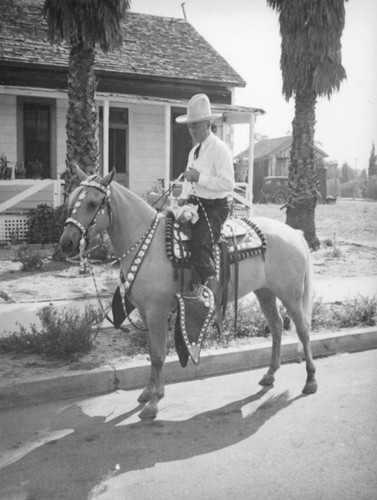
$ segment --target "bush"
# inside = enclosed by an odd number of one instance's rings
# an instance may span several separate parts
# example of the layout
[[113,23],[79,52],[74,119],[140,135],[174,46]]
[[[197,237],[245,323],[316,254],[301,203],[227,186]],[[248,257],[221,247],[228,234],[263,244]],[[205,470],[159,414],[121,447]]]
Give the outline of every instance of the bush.
[[35,271],[40,269],[43,264],[43,260],[42,253],[36,250],[32,250],[28,244],[24,243],[20,245],[16,245],[12,247],[12,261],[21,262],[22,266],[21,270],[25,272],[28,271]]
[[341,196],[343,197],[347,197],[354,198],[360,196],[360,192],[358,180],[354,179],[343,183],[341,185]]
[[28,218],[28,229],[26,237],[29,243],[38,243],[42,244],[57,243],[63,231],[65,221],[67,217],[67,210],[65,206],[61,206],[56,208],[46,204],[41,204],[32,210]]
[[60,313],[54,306],[50,305],[42,308],[38,311],[37,315],[41,323],[41,330],[34,324],[30,324],[30,332],[23,326],[19,324],[19,332],[15,332],[7,337],[0,338],[0,350],[8,352],[14,352],[32,354],[39,354],[52,359],[58,359],[63,360],[75,358],[88,352],[92,349],[94,340],[96,335],[93,329],[93,325],[99,325],[103,319],[102,313],[90,306],[86,306],[84,313],[80,314],[78,310],[74,308],[69,310],[65,309]]
[[312,319],[312,331],[326,330],[324,329],[332,330],[344,328],[350,328],[358,326],[375,326],[377,322],[377,297],[363,297],[361,296],[355,299],[332,304],[323,303],[321,299],[314,300]]
[[255,301],[251,302],[246,300],[242,300],[238,302],[237,315],[237,324],[236,331],[234,331],[234,325],[235,313],[234,304],[229,304],[224,321],[224,330],[228,333],[226,334],[236,338],[240,338],[260,336],[268,336],[268,328],[266,319],[260,309],[259,304]]

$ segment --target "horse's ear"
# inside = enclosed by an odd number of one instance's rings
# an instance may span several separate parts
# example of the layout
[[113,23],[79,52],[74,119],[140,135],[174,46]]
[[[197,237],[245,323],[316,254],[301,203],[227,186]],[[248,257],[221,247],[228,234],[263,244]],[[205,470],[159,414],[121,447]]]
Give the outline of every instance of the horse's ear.
[[99,182],[103,185],[107,187],[112,181],[114,177],[116,172],[115,168],[114,166],[110,173],[109,173]]
[[85,180],[87,177],[87,176],[81,169],[76,162],[75,164],[74,162],[74,168],[79,179],[81,181]]

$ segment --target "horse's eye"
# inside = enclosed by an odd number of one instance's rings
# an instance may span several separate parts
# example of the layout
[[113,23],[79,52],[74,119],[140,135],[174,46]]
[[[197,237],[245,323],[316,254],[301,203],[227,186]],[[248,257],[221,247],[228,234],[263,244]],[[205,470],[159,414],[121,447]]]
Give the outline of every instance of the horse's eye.
[[97,207],[98,207],[99,203],[96,201],[92,200],[88,202],[88,207],[89,209],[93,209]]

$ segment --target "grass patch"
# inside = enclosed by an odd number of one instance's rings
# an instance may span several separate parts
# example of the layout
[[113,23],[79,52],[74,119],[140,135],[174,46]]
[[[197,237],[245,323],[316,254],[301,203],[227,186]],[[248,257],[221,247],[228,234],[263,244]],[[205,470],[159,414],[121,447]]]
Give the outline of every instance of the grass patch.
[[[313,304],[312,323],[311,332],[330,331],[361,326],[375,326],[377,322],[377,297],[359,297],[355,299],[337,303],[325,303],[320,299],[315,299]],[[251,338],[260,337],[268,338],[270,334],[267,322],[257,302],[244,299],[239,301],[238,307],[236,331],[234,327],[234,304],[229,304],[224,322],[224,336],[220,341],[216,325],[213,321],[208,328],[202,347],[207,348],[218,346],[224,347],[244,342]],[[146,332],[133,330],[129,333],[131,342],[127,354],[132,356],[138,354],[149,354]],[[169,322],[167,345],[167,350],[170,354],[175,352],[174,333],[175,315],[171,315]],[[280,305],[280,313],[283,319],[285,331],[292,329],[292,324],[284,306]],[[142,322],[135,321],[138,326],[142,328]]]
[[[38,354],[50,359],[59,360],[77,360],[92,349],[97,333],[93,327],[100,324],[103,319],[102,313],[90,306],[86,307],[85,312],[80,314],[76,309],[64,310],[60,313],[52,306],[46,306],[37,313],[43,327],[38,329],[35,325],[30,325],[29,331],[19,324],[19,332],[15,332],[6,337],[0,338],[0,352],[10,352],[24,354]],[[315,299],[313,306],[312,323],[312,332],[337,330],[361,326],[375,326],[377,322],[377,297],[360,297],[355,299],[337,303],[323,303],[322,299]],[[219,347],[226,347],[240,343],[245,343],[249,338],[260,337],[268,338],[270,334],[266,319],[262,313],[257,302],[244,299],[239,301],[237,317],[237,326],[234,330],[234,306],[229,304],[224,322],[224,338],[220,341],[216,325],[213,321],[209,326],[202,348]],[[137,328],[131,328],[127,335],[131,341],[124,354],[128,356],[149,355],[147,333],[136,310],[132,316],[132,321]],[[169,317],[167,347],[167,353],[175,353],[174,333],[175,313]],[[290,320],[284,307],[281,304],[280,309],[286,331],[290,329]]]
[[315,300],[313,308],[312,323],[312,331],[327,330],[331,330],[349,328],[360,326],[375,326],[377,322],[377,297],[360,297],[342,302],[337,302],[333,304],[323,303],[321,299]]
[[50,359],[59,360],[67,360],[76,359],[88,352],[93,348],[93,344],[96,334],[92,327],[100,324],[103,319],[102,313],[90,306],[86,306],[85,310],[82,314],[75,308],[59,312],[53,305],[42,307],[37,314],[42,326],[38,327],[34,324],[30,324],[30,330],[19,324],[19,332],[14,332],[8,336],[0,338],[0,352],[9,352],[27,354],[38,354]]

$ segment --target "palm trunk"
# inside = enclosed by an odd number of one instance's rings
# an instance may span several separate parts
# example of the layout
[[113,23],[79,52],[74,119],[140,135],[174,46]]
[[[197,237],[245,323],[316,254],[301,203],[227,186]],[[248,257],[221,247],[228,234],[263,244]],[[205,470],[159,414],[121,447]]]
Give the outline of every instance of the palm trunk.
[[86,48],[80,43],[73,46],[70,53],[70,61],[68,79],[68,94],[69,102],[67,114],[66,132],[67,134],[67,147],[66,166],[67,170],[66,181],[66,190],[69,194],[78,183],[78,179],[72,168],[76,162],[88,175],[99,170],[99,154],[96,134],[98,126],[98,117],[95,105],[96,79],[94,71],[95,57],[95,48]]
[[319,241],[316,235],[315,220],[315,208],[317,203],[318,193],[318,182],[315,164],[314,149],[314,139],[315,117],[316,94],[312,91],[304,91],[302,92],[297,92],[295,100],[295,117],[293,121],[293,139],[291,151],[289,173],[289,180],[290,192],[287,205],[286,218],[286,223],[296,229],[301,229],[310,248],[315,249],[319,247]]

